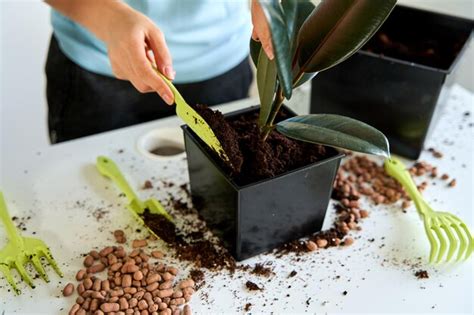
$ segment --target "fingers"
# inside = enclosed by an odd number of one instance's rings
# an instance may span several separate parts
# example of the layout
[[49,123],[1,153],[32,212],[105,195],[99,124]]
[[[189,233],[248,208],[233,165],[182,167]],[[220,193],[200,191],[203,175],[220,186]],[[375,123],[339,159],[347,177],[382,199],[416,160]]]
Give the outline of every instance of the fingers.
[[163,33],[158,29],[154,27],[150,30],[148,34],[147,41],[150,47],[153,52],[154,59],[156,63],[157,69],[169,79],[172,80],[175,78],[175,72],[172,66],[172,59],[167,46],[165,40]]
[[135,79],[137,83],[139,89],[146,91],[148,87],[150,88],[158,93],[161,97],[168,105],[172,105],[174,102],[174,96],[172,92],[165,82],[162,80],[152,67],[147,58],[146,53],[144,47],[138,44],[130,48],[130,56],[131,64],[135,74]]
[[274,54],[271,35],[270,29],[264,13],[260,5],[257,1],[252,1],[252,21],[253,25],[252,38],[257,41],[260,41],[262,45],[262,48],[269,59],[272,60],[274,59]]

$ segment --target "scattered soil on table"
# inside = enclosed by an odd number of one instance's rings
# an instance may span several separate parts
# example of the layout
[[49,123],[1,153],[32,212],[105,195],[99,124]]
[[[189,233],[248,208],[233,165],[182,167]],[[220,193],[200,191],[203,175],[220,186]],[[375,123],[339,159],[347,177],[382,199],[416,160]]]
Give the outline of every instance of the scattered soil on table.
[[265,267],[263,264],[257,263],[251,272],[253,274],[261,276],[268,277],[272,275],[274,275],[273,269],[269,267]]
[[[259,127],[257,122],[258,116],[257,112],[243,115],[227,121],[219,111],[214,111],[203,105],[197,105],[196,109],[209,124],[222,144],[224,149],[231,160],[232,166],[230,171],[231,175],[239,185],[243,185],[264,179],[273,177],[283,173],[315,162],[323,159],[329,156],[323,146],[312,144],[290,139],[275,131],[272,131],[266,141],[261,140]],[[281,113],[278,119],[280,120],[285,118],[287,114]]]
[[294,270],[292,271],[291,271],[289,275],[288,276],[288,277],[292,277],[296,276],[297,272]]
[[258,286],[258,285],[253,282],[249,281],[248,280],[245,284],[246,288],[251,291],[260,291],[264,289]]
[[189,274],[189,278],[193,279],[194,283],[195,281],[196,290],[200,288],[205,282],[204,283],[205,276],[204,272],[198,269],[192,269]]
[[252,306],[252,304],[250,303],[246,303],[244,307],[244,311],[246,312],[250,311],[250,310]]
[[429,277],[429,275],[427,271],[425,270],[419,270],[415,272],[415,276],[419,279],[428,279]]
[[208,240],[203,238],[204,231],[193,232],[186,235],[180,233],[174,224],[161,215],[155,214],[145,211],[142,216],[146,224],[155,234],[169,245],[175,252],[176,257],[181,260],[189,261],[193,262],[196,267],[212,270],[219,270],[226,269],[233,273],[236,268],[236,261],[225,248]]
[[151,181],[150,180],[146,180],[143,185],[142,188],[142,189],[146,190],[147,189],[152,189],[153,187],[153,185]]

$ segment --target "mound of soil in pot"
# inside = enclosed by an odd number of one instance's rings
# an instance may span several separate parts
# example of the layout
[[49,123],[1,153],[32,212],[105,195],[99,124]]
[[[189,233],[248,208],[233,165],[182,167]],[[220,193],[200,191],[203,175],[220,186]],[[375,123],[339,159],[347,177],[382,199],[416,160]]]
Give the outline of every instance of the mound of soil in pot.
[[[195,108],[211,127],[222,145],[232,164],[226,166],[237,184],[242,185],[273,177],[324,159],[329,156],[323,146],[299,141],[291,139],[275,131],[271,132],[266,141],[261,140],[258,122],[258,114],[254,113],[242,115],[233,119],[226,120],[220,111],[215,111],[204,105],[196,105]],[[289,116],[282,111],[276,121],[279,121]]]

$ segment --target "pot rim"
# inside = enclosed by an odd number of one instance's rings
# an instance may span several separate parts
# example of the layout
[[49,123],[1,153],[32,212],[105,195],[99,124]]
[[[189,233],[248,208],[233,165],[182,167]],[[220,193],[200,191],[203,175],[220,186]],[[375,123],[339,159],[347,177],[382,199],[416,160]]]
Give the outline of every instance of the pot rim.
[[[186,124],[181,126],[183,132],[187,134],[192,140],[204,153],[208,159],[210,159],[214,166],[223,174],[225,178],[232,186],[235,190],[239,191],[265,184],[270,181],[292,175],[297,172],[299,172],[307,168],[314,167],[328,163],[336,159],[342,159],[345,155],[345,154],[333,147],[325,146],[324,147],[334,151],[333,155],[329,157],[300,167],[283,173],[273,177],[264,179],[244,185],[237,184],[216,160],[214,155],[210,153],[206,146]],[[236,116],[256,109],[260,107],[259,105],[255,105],[244,108],[224,114],[224,117]],[[283,104],[283,108],[291,113],[291,114],[296,115],[293,111]]]

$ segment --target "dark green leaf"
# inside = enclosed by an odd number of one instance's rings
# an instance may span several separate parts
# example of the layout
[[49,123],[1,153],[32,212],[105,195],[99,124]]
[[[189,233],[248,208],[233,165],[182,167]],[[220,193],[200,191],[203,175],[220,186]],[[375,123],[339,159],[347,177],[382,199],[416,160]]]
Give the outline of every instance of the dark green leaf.
[[323,0],[313,12],[306,20],[299,31],[298,38],[298,63],[303,72],[316,72],[324,70],[336,65],[349,57],[366,43],[383,23],[390,13],[396,3],[396,0]]
[[265,15],[269,25],[271,33],[273,49],[277,67],[279,82],[283,89],[283,94],[287,99],[291,99],[292,89],[291,55],[290,44],[284,15],[278,0],[268,0],[264,1],[260,0],[259,2]]
[[288,36],[290,41],[291,51],[292,52],[291,56],[293,56],[294,50],[296,49],[297,35],[299,30],[301,26],[314,9],[315,5],[309,0],[283,0],[281,2],[287,26],[288,32]]
[[371,126],[357,120],[347,117],[329,114],[312,114],[292,117],[278,123],[276,127],[278,131],[288,137],[303,141],[321,144],[350,150],[365,153],[378,155],[386,157],[390,157],[389,145],[388,141],[384,134]]
[[258,64],[258,60],[261,48],[261,43],[256,41],[251,38],[250,41],[250,56],[256,68]]
[[272,107],[272,103],[274,96],[277,77],[277,72],[275,60],[269,60],[262,48],[259,56],[257,68],[257,82],[258,92],[260,99],[260,103],[259,126],[261,127],[265,125],[269,117]]
[[315,72],[313,73],[304,73],[298,81],[294,83],[294,88],[298,87],[309,80],[310,80],[315,77],[318,73],[319,72]]

